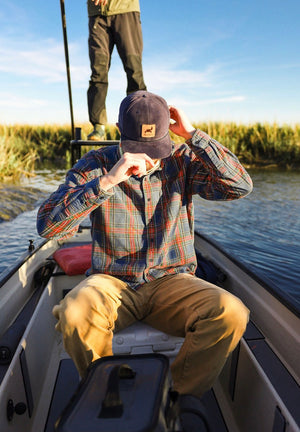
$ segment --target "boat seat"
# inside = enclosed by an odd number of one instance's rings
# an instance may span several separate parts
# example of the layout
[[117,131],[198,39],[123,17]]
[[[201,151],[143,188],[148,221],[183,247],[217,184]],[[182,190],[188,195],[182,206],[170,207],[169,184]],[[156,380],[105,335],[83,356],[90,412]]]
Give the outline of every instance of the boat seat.
[[184,339],[180,337],[176,337],[162,332],[142,322],[138,321],[130,326],[114,334],[113,341],[113,353],[117,355],[128,354],[160,353],[165,355],[169,358],[170,364],[174,360],[180,349],[183,343]]

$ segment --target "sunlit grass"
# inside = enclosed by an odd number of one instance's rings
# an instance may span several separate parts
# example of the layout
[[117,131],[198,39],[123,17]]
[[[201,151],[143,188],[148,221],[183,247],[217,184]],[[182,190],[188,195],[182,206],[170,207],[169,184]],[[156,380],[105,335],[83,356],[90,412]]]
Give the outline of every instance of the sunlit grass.
[[24,141],[18,137],[16,138],[0,136],[0,182],[13,182],[19,180],[23,176],[29,176],[34,175],[34,170],[35,162],[37,157],[36,150],[29,148],[24,152],[22,149],[24,149]]
[[194,125],[215,139],[220,142],[238,156],[241,161],[246,164],[258,166],[264,166],[272,164],[285,168],[300,168],[300,123],[293,126],[287,125],[281,126],[275,123],[271,124],[265,123],[258,123],[247,125],[239,125],[235,123],[227,123],[214,122],[210,123],[202,123]]
[[[235,123],[210,122],[212,123],[200,123],[195,125],[235,153],[244,164],[254,166],[276,165],[285,168],[296,169],[300,167],[300,124],[292,126],[288,125],[268,124],[257,123],[248,125],[239,125]],[[68,166],[70,159],[71,129],[69,125],[51,125],[34,126],[20,125],[0,126],[0,182],[17,180],[23,175],[32,175],[35,166],[42,166],[47,163],[51,163],[63,168]],[[119,133],[115,125],[106,125],[106,139],[119,140]],[[81,128],[83,141],[85,140],[92,127],[88,122],[75,125]],[[182,138],[171,135],[176,144],[182,142]]]

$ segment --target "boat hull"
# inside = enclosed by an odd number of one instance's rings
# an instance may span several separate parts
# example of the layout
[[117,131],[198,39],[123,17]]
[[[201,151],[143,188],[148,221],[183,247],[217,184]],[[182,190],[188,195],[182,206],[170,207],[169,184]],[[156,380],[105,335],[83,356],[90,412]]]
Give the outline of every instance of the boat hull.
[[[195,249],[218,268],[223,277],[219,284],[241,298],[251,311],[251,321],[239,346],[230,357],[214,387],[203,399],[208,411],[213,431],[247,432],[279,430],[293,432],[299,431],[300,420],[298,411],[299,399],[299,317],[291,311],[268,290],[266,285],[215,244],[205,237],[195,233]],[[2,373],[0,392],[0,431],[53,432],[55,421],[79,384],[79,377],[73,363],[64,350],[60,334],[55,329],[56,321],[51,311],[54,305],[58,303],[68,290],[73,288],[83,279],[85,275],[66,276],[54,262],[53,273],[42,290],[9,363],[0,365]],[[40,267],[53,263],[51,258],[55,249],[90,242],[90,232],[86,229],[73,238],[62,243],[51,241],[31,255],[0,287],[1,337],[19,315],[23,303],[32,296],[34,276]],[[136,324],[114,335],[113,350],[115,354],[128,354],[163,353],[172,363],[184,340],[160,332],[142,323]],[[22,405],[27,407],[23,414],[17,413]],[[7,307],[9,312],[3,312]]]

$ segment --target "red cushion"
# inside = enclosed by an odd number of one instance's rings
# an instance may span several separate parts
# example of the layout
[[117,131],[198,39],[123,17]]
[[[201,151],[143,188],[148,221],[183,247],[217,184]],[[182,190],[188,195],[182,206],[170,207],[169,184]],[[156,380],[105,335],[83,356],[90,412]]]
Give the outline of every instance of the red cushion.
[[70,276],[75,275],[83,274],[91,267],[91,263],[92,245],[87,243],[86,245],[76,246],[64,248],[57,250],[53,255],[53,257],[57,263],[66,274]]

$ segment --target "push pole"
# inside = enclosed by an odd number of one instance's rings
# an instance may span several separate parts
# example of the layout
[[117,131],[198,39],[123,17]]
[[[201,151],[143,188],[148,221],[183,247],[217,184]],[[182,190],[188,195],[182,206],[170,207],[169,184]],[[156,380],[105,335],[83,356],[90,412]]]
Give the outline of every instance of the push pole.
[[64,0],[60,0],[61,12],[62,29],[63,29],[64,44],[65,58],[67,77],[68,84],[69,104],[70,108],[71,124],[71,130],[72,140],[76,139],[75,138],[75,134],[74,121],[73,113],[72,92],[71,87],[70,66],[69,61],[68,44],[67,37],[66,20],[65,9]]

